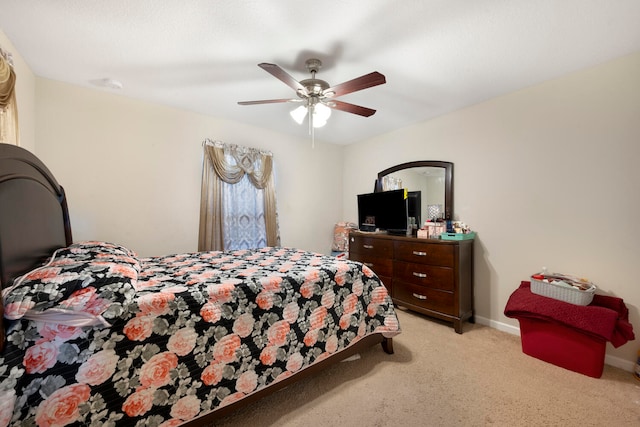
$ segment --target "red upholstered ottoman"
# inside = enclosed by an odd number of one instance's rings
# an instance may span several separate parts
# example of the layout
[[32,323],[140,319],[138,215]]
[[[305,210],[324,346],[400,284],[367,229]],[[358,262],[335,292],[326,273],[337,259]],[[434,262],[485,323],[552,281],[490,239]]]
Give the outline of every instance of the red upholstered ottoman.
[[597,378],[601,377],[603,370],[606,347],[606,341],[580,332],[562,325],[543,320],[524,318],[518,318],[520,326],[522,349],[524,353],[539,359],[578,373]]
[[593,301],[587,307],[572,304],[532,293],[529,281],[523,281],[510,297],[505,308],[505,315],[518,320],[520,325],[522,348],[524,353],[553,364],[586,375],[598,378],[602,376],[607,340],[616,348],[635,338],[633,327],[628,320],[628,309],[621,298],[594,294]]

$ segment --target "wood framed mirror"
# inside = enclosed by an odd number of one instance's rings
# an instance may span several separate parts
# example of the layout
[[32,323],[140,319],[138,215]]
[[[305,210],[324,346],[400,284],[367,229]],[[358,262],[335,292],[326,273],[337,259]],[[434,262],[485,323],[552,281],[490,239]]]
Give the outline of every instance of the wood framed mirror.
[[417,203],[418,207],[413,206],[417,213],[417,220],[419,224],[428,219],[436,219],[453,220],[453,163],[444,161],[427,161],[415,161],[399,164],[386,169],[378,173],[374,191],[377,192],[400,188],[406,188],[409,194],[409,206]]

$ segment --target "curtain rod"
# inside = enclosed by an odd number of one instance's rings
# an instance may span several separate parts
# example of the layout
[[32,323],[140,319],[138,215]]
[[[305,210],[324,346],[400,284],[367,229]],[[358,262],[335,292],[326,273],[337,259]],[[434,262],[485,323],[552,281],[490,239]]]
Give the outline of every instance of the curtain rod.
[[12,68],[14,67],[13,58],[12,54],[9,52],[5,50],[0,46],[0,54],[7,62]]

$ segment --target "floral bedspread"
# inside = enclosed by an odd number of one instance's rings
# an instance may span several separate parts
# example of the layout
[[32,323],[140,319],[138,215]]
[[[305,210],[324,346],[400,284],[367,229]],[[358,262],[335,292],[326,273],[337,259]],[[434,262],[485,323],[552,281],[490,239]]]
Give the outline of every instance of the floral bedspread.
[[359,263],[287,248],[267,248],[251,251],[189,253],[163,257],[139,258],[125,247],[101,242],[82,242],[57,251],[49,262],[19,279],[3,293],[7,339],[0,360],[0,426],[162,426],[176,426],[221,407],[295,373],[343,349],[368,334],[379,332],[390,338],[401,331],[386,289],[371,270]]

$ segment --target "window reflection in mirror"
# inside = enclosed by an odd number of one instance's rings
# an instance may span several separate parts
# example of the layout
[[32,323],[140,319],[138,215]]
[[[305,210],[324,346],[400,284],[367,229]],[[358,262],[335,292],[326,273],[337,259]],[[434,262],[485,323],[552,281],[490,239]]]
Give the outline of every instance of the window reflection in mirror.
[[410,206],[412,202],[412,198],[416,198],[420,206],[420,211],[417,216],[416,220],[419,225],[422,221],[439,219],[444,217],[445,190],[445,169],[441,167],[415,167],[394,172],[382,178],[382,190],[387,191],[397,189],[406,188],[409,192],[410,201]]
[[416,204],[420,206],[419,213],[414,210],[410,217],[414,215],[417,225],[428,219],[453,219],[453,163],[441,161],[413,161],[390,167],[378,173],[375,191],[385,191],[402,188],[407,189],[409,198],[409,209]]

